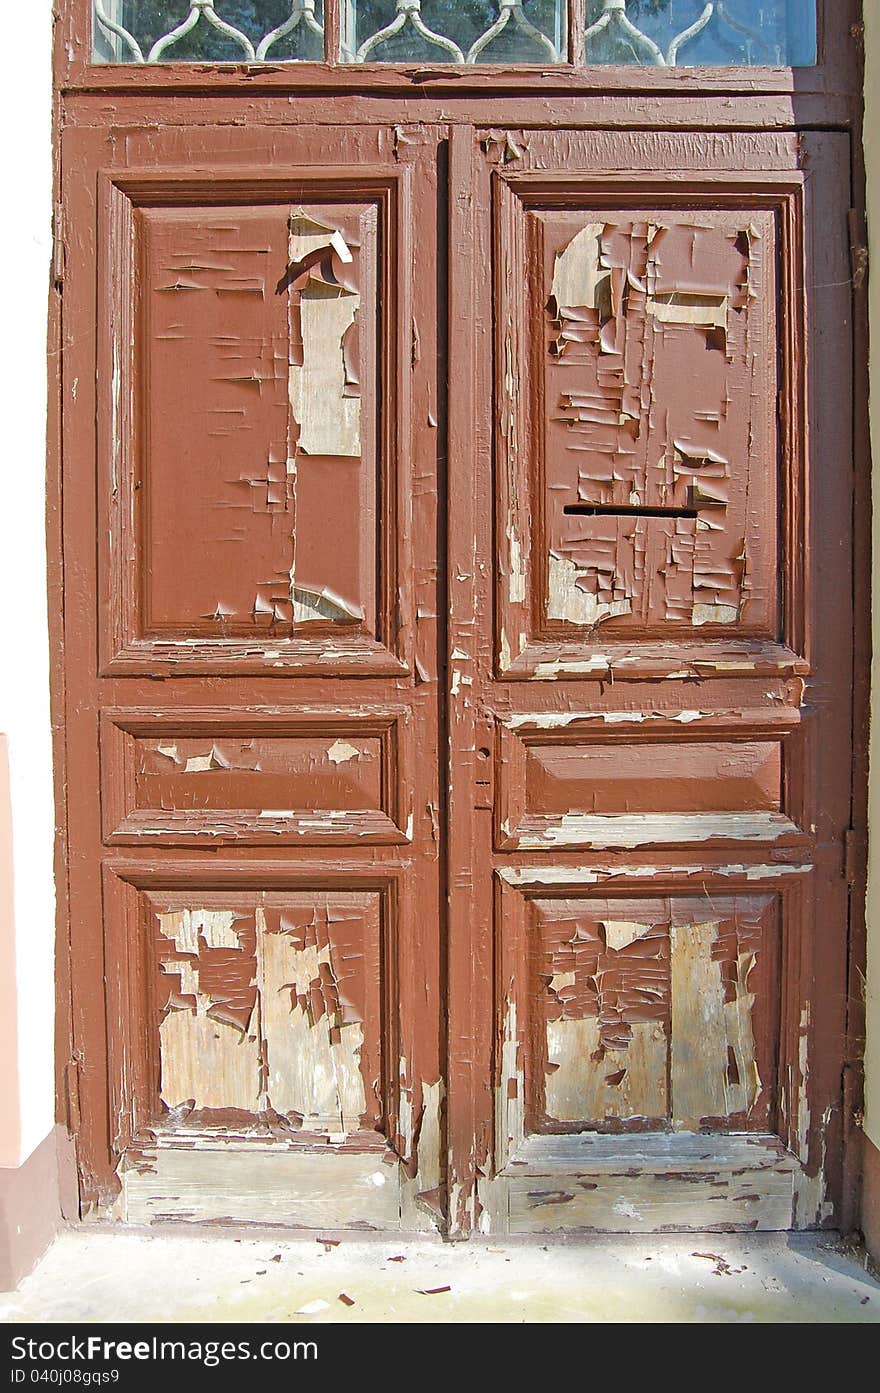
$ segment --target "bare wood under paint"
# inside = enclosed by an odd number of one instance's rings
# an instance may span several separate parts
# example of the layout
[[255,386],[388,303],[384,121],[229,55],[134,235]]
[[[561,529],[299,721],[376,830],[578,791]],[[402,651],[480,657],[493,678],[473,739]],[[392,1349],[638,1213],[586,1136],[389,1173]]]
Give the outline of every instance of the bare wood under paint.
[[400,1190],[397,1166],[385,1164],[381,1153],[348,1154],[257,1149],[245,1144],[235,1148],[221,1144],[215,1148],[146,1150],[122,1175],[121,1216],[131,1223],[156,1223],[168,1219],[201,1223],[235,1222],[296,1226],[382,1229],[400,1229]]

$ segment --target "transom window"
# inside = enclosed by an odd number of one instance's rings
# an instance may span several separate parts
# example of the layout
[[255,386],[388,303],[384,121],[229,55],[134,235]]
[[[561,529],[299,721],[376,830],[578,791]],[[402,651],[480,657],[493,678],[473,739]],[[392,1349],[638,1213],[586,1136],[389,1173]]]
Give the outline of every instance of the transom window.
[[575,0],[576,47],[569,36],[567,0],[342,0],[338,40],[331,39],[331,25],[325,25],[324,0],[94,0],[94,60],[103,63],[293,63],[297,62],[503,64],[543,65],[571,63],[575,49],[583,66],[610,64],[658,66],[809,66],[816,62],[817,33],[815,0],[597,0]]

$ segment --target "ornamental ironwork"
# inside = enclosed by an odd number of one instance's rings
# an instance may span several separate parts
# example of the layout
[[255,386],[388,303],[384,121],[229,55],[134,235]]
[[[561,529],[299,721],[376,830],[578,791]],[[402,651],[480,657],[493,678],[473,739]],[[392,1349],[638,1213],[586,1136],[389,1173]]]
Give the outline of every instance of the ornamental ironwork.
[[[291,62],[507,64],[549,65],[570,62],[566,0],[341,0],[341,34],[337,50],[329,53],[322,0],[94,0],[94,60],[142,65],[181,62],[280,63]],[[817,61],[815,0],[579,0],[579,45],[583,66],[615,64],[664,67],[738,65],[803,66]]]

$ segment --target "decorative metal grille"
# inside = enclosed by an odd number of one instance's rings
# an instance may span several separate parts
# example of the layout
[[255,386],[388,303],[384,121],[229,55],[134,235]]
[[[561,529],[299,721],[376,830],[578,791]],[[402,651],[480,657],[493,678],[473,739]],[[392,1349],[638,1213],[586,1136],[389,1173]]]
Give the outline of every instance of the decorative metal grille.
[[[656,66],[735,65],[806,66],[816,61],[816,0],[582,0],[584,64],[628,64]],[[411,62],[486,64],[546,64],[567,62],[566,0],[341,0],[342,36],[339,53],[326,53],[328,59],[350,63]],[[271,62],[324,61],[325,55],[323,0],[94,0],[94,53],[95,61],[150,64],[174,62]]]
[[96,61],[151,64],[177,62],[259,62],[324,61],[323,0],[94,0],[94,45]]
[[348,61],[363,62],[493,63],[554,64],[566,61],[566,0],[351,0],[344,13],[344,35]]

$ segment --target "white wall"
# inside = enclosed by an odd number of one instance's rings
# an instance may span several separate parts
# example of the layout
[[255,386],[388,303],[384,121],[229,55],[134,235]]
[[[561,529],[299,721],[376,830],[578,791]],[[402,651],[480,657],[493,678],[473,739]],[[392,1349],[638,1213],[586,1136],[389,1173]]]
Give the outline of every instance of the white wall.
[[18,1156],[0,1152],[0,1164],[8,1166],[23,1162],[53,1127],[54,939],[53,829],[54,821],[48,681],[45,520],[46,320],[51,244],[52,173],[51,152],[52,0],[30,0],[13,27],[21,35],[0,85],[0,129],[3,133],[3,208],[0,214],[0,254],[3,333],[0,337],[0,642],[0,731],[8,737],[14,862],[15,959],[18,1000]]

